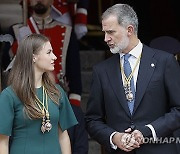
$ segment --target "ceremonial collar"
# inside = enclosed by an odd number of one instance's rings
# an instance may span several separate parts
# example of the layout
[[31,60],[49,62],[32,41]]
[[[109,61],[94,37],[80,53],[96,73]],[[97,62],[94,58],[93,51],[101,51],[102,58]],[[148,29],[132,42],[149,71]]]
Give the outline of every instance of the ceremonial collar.
[[43,25],[44,24],[45,25],[50,24],[53,20],[51,16],[50,15],[44,18],[36,16],[37,15],[34,15],[32,16],[37,25]]

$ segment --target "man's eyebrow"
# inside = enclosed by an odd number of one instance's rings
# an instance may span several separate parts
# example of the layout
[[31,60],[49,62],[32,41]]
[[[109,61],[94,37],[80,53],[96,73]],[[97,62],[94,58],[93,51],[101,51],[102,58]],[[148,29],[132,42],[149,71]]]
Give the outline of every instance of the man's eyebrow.
[[109,31],[115,31],[110,29],[109,30],[101,30],[105,32],[106,31],[106,32]]
[[115,30],[102,30],[102,32],[111,33],[115,32]]

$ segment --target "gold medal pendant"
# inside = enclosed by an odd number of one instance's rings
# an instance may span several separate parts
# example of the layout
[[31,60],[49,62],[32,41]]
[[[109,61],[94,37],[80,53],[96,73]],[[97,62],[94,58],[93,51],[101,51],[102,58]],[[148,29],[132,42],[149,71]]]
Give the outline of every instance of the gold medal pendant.
[[46,129],[45,128],[45,116],[43,116],[42,124],[41,128],[41,132],[44,133],[45,133]]
[[45,129],[49,132],[52,128],[52,124],[50,122],[49,113],[50,112],[46,111],[46,116],[47,120],[46,118]]
[[43,95],[42,103],[36,95],[36,99],[35,101],[37,105],[42,112],[42,122],[41,129],[40,127],[42,133],[45,133],[46,131],[49,132],[52,128],[52,124],[50,122],[50,117],[48,109],[48,96],[46,91],[44,87],[43,85],[43,93],[42,97]]
[[130,101],[130,103],[133,99],[133,94],[130,90],[126,95],[127,102],[128,101]]
[[45,129],[46,130],[49,132],[52,128],[52,123],[51,125],[50,120],[46,120]]
[[126,98],[128,102],[131,102],[134,98],[133,94],[130,87],[130,84],[126,84],[124,87],[125,93]]
[[46,130],[45,125],[42,124],[41,128],[41,132],[44,133],[45,133]]

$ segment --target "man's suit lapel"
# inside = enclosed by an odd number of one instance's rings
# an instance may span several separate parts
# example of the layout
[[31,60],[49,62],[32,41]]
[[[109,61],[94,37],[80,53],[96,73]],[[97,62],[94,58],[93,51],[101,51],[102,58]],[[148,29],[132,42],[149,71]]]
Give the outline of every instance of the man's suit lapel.
[[154,70],[155,69],[157,60],[153,58],[153,57],[155,53],[153,50],[148,47],[144,45],[143,48],[142,57],[140,63],[138,74],[138,76],[136,86],[136,97],[134,109],[133,113],[135,112],[139,105],[149,83]]
[[130,117],[131,116],[129,110],[125,96],[122,80],[121,72],[120,69],[120,65],[119,54],[117,54],[113,56],[109,64],[108,63],[108,67],[106,67],[106,71],[111,85],[114,92],[117,97],[117,98],[121,105],[127,113]]

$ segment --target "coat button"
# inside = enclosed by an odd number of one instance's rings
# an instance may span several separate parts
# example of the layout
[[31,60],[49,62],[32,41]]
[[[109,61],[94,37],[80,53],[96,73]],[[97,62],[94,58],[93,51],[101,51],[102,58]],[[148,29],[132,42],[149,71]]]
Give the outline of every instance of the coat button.
[[134,131],[136,127],[134,127],[136,126],[132,124],[130,127],[132,130],[133,131]]

